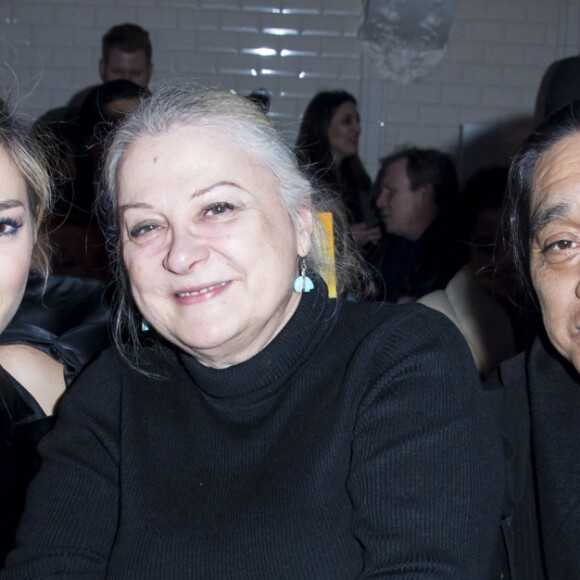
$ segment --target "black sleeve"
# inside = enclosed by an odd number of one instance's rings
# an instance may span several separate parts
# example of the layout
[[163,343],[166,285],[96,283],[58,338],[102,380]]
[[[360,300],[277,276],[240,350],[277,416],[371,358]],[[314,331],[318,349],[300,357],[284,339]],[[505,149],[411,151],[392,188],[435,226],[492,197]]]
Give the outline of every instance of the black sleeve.
[[121,380],[115,370],[117,364],[114,353],[106,353],[91,365],[65,395],[55,427],[43,440],[39,446],[42,462],[40,471],[29,487],[26,506],[16,536],[16,547],[7,558],[5,570],[0,574],[2,580],[21,578],[47,579],[55,577],[93,579],[105,578],[108,558],[117,528],[118,495],[119,427]]
[[358,362],[370,370],[368,387],[360,403],[352,450],[351,472],[348,485],[354,507],[353,532],[364,548],[364,570],[359,578],[478,580],[492,577],[494,555],[501,540],[500,527],[501,506],[504,477],[501,441],[484,400],[482,387],[466,343],[453,324],[442,316],[421,306],[404,306],[408,313],[405,322],[376,334],[364,350],[368,360]]

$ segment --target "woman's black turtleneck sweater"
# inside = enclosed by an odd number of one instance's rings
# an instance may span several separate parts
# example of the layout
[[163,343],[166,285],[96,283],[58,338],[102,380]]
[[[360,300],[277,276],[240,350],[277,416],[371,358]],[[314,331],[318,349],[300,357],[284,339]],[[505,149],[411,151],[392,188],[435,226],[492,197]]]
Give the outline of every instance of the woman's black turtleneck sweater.
[[360,578],[477,580],[490,577],[492,553],[499,529],[502,483],[502,450],[487,413],[471,356],[459,333],[442,316],[423,307],[335,301],[316,291],[304,295],[292,319],[266,348],[246,362],[221,370],[204,367],[191,357],[163,346],[146,353],[147,369],[168,378],[149,378],[125,366],[113,351],[106,351],[66,394],[56,426],[40,445],[44,463],[31,489],[14,550],[0,578],[221,579],[298,579],[335,580]]

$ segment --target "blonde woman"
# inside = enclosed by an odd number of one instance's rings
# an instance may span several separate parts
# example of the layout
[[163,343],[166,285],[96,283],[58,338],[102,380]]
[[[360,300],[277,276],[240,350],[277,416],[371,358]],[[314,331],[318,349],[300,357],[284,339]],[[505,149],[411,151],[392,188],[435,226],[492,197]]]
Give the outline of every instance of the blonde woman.
[[[56,404],[65,387],[63,365],[36,348],[22,344],[0,345],[0,563],[11,546],[16,524],[22,508],[26,486],[37,466],[36,443],[50,427]],[[24,128],[8,112],[6,105],[0,106],[0,273],[0,331],[4,330],[19,307],[25,288],[30,269],[46,271],[47,265],[40,229],[44,214],[50,202],[50,181],[43,160],[44,156]]]

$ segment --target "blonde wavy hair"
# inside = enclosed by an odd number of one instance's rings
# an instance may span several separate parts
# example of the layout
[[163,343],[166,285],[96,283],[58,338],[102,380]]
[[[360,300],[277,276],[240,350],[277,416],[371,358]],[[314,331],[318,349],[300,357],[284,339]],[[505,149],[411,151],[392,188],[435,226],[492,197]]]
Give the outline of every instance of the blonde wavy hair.
[[31,269],[40,272],[46,277],[49,270],[49,248],[46,233],[44,227],[46,215],[50,209],[52,201],[52,184],[48,169],[49,154],[26,125],[17,120],[4,101],[0,101],[0,146],[12,161],[25,182],[30,213],[35,223],[36,237],[31,260]]

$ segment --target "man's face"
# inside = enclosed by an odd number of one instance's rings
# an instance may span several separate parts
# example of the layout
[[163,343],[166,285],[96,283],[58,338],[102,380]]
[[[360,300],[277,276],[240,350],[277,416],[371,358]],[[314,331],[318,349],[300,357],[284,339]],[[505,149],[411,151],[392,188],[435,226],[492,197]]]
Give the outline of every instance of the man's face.
[[147,87],[151,77],[153,68],[152,63],[147,61],[145,50],[138,50],[134,52],[125,52],[117,48],[112,48],[109,52],[108,60],[105,62],[102,58],[99,64],[101,78],[103,82],[107,82],[120,79],[128,80],[142,87]]
[[560,140],[539,159],[534,170],[530,225],[531,232],[530,247],[530,268],[533,285],[538,297],[545,327],[550,340],[557,350],[580,372],[580,136],[576,133]]
[[380,211],[387,232],[411,240],[418,240],[436,215],[438,211],[434,201],[433,187],[421,186],[413,191],[407,172],[407,158],[401,158],[388,165],[381,182],[381,192],[377,200],[376,204]]

